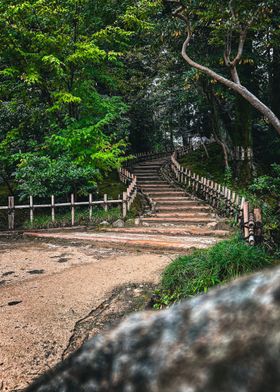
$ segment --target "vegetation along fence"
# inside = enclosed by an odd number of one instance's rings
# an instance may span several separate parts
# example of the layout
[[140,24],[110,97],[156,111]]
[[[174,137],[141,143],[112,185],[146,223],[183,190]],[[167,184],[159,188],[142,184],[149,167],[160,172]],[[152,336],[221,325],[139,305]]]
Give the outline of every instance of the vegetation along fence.
[[[76,208],[83,206],[88,206],[89,210],[89,220],[92,220],[94,206],[99,206],[103,207],[105,211],[108,211],[109,206],[120,206],[122,211],[122,217],[125,219],[137,194],[137,178],[125,168],[121,168],[119,171],[120,180],[128,185],[127,189],[119,199],[113,200],[108,199],[107,194],[104,194],[103,200],[95,201],[94,202],[92,193],[88,195],[88,200],[84,201],[76,201],[74,194],[71,194],[70,201],[64,202],[55,202],[55,198],[52,194],[50,198],[50,203],[40,204],[35,204],[33,196],[30,196],[29,200],[29,204],[16,205],[14,196],[8,196],[8,205],[4,206],[0,206],[0,211],[8,211],[8,230],[14,230],[15,228],[16,210],[29,210],[29,219],[32,226],[34,219],[34,214],[36,209],[49,209],[50,211],[52,222],[55,222],[57,209],[63,207],[69,207],[71,211],[71,223],[73,227],[75,224],[75,214]],[[150,153],[142,153],[136,154],[135,158],[128,162],[130,165],[138,161],[150,159],[166,155],[168,152],[160,153],[148,152]]]
[[[128,187],[126,192],[123,192],[123,197],[115,200],[108,199],[107,193],[105,194],[102,200],[95,201],[92,194],[88,194],[88,200],[84,201],[75,201],[75,195],[71,194],[70,202],[63,202],[55,203],[55,196],[51,196],[50,203],[44,204],[35,204],[32,195],[29,199],[29,204],[21,205],[15,205],[15,200],[14,196],[8,196],[8,206],[0,206],[0,210],[8,211],[8,230],[15,230],[15,218],[17,210],[29,210],[29,219],[32,226],[34,219],[34,211],[37,209],[49,209],[50,211],[52,222],[55,222],[57,209],[63,207],[69,207],[71,210],[71,223],[73,227],[75,224],[75,214],[76,208],[83,206],[88,206],[89,212],[89,219],[91,222],[93,215],[93,207],[98,206],[103,207],[105,211],[108,211],[109,206],[120,206],[122,211],[123,218],[125,218],[136,196],[136,177],[134,176]],[[125,169],[121,169],[123,179],[127,174]]]
[[239,195],[227,187],[205,178],[194,173],[190,170],[181,166],[177,159],[189,151],[189,148],[184,148],[173,152],[171,159],[171,168],[179,184],[189,188],[191,191],[228,217],[235,217],[242,229],[245,238],[251,246],[261,241],[262,233],[262,215],[260,207],[253,209],[245,198]]

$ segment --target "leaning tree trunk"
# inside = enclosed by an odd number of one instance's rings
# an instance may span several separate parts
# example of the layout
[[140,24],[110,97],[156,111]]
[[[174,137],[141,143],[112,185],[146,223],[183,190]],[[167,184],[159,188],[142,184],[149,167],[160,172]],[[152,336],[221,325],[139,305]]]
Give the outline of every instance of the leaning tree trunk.
[[235,127],[234,131],[231,136],[233,144],[233,160],[234,176],[240,180],[238,181],[246,184],[251,180],[253,168],[253,159],[252,136],[252,106],[240,96],[236,96],[236,114]]

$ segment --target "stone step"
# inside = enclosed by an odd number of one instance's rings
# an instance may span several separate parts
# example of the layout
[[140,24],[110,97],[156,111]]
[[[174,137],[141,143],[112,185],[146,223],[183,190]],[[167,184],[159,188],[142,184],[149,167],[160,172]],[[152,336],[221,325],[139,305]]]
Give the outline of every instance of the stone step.
[[167,183],[162,180],[158,179],[158,180],[140,179],[142,180],[138,180],[138,184],[141,186],[142,185],[152,185],[150,184],[156,185],[156,184],[164,186],[168,185]]
[[149,172],[153,172],[157,173],[159,172],[159,168],[158,167],[154,168],[146,167],[135,167],[130,169],[132,170],[130,171],[137,172],[135,171],[139,172],[143,172],[144,173]]
[[167,201],[173,202],[174,201],[193,201],[192,199],[185,196],[163,196],[159,195],[161,196],[154,196],[153,198],[156,202]]
[[59,233],[28,232],[23,234],[28,237],[39,238],[43,240],[51,239],[52,240],[76,242],[83,242],[92,243],[96,246],[115,248],[132,248],[133,250],[142,249],[146,249],[166,252],[167,251],[174,253],[186,253],[187,251],[195,248],[200,249],[208,247],[218,242],[220,239],[216,237],[207,236],[203,237],[185,236],[184,237],[168,236],[163,235],[159,237],[156,235],[151,235],[147,238],[147,234],[139,234],[133,233],[133,234],[109,232],[103,233],[76,232],[68,233],[59,232]]
[[176,188],[171,185],[167,184],[166,184],[162,186],[150,184],[142,184],[141,188],[142,186],[143,190],[147,191],[157,191],[159,192],[164,191],[168,192],[170,190],[176,191]]
[[177,207],[167,206],[156,206],[156,211],[159,212],[179,212],[184,211],[196,213],[194,212],[210,212],[213,210],[209,207],[207,206],[200,206],[194,205],[192,206],[181,206]]
[[132,171],[132,173],[138,177],[149,176],[157,177],[159,179],[160,177],[157,172],[153,172],[149,171],[145,172],[141,171],[142,172],[138,171]]
[[154,213],[151,217],[165,218],[185,218],[189,219],[204,218],[215,218],[215,214],[204,212],[159,212]]
[[167,198],[172,197],[185,197],[185,193],[180,191],[172,190],[171,190],[168,192],[164,191],[160,192],[162,191],[155,192],[157,191],[147,192],[146,192],[149,196],[154,198],[155,197]]
[[158,181],[158,180],[162,181],[162,180],[159,176],[151,174],[144,174],[140,175],[136,174],[136,175],[138,179],[138,181],[142,181],[143,179],[154,180]]
[[142,222],[145,223],[172,223],[178,225],[184,224],[184,225],[188,224],[193,225],[201,225],[210,223],[216,221],[215,218],[209,218],[205,217],[198,218],[200,217],[186,218],[176,218],[168,217],[164,218],[158,217],[154,216],[156,217],[146,217],[142,218]]
[[138,165],[133,167],[138,168],[148,168],[157,169],[161,167],[162,165],[162,163],[152,163],[154,164],[150,163],[143,163],[142,164],[138,164]]
[[223,238],[229,235],[231,231],[225,230],[218,230],[208,229],[207,227],[203,227],[188,225],[189,226],[169,227],[164,227],[160,226],[156,227],[135,227],[113,228],[103,228],[99,230],[102,232],[111,232],[115,233],[122,232],[120,233],[143,234],[147,235],[154,234],[158,235],[179,236],[185,236],[189,235],[202,236],[208,236],[219,237]]
[[164,199],[156,202],[157,207],[166,206],[204,206],[203,202],[202,201],[200,202],[198,201],[185,198],[185,200],[176,200],[170,201],[169,199],[167,200]]

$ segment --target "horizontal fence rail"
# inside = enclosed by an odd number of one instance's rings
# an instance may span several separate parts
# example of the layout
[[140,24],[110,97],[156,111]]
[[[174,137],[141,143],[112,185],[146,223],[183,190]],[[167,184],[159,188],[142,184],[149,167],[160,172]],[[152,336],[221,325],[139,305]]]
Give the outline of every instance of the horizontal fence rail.
[[180,185],[185,187],[223,214],[229,217],[234,217],[240,225],[242,229],[244,237],[250,245],[255,245],[255,243],[261,241],[262,233],[262,214],[260,208],[253,209],[245,198],[239,195],[227,187],[205,178],[194,173],[190,170],[181,166],[177,159],[191,150],[188,148],[183,148],[174,152],[171,157],[171,168],[176,180]]
[[15,230],[15,220],[16,210],[29,210],[29,220],[32,225],[34,221],[34,213],[35,209],[50,209],[51,213],[51,221],[54,223],[56,219],[56,212],[58,208],[65,207],[70,207],[71,211],[71,223],[73,227],[75,224],[75,208],[82,206],[88,206],[89,210],[89,219],[91,222],[93,215],[93,210],[94,206],[99,206],[103,207],[105,211],[108,211],[108,207],[111,205],[118,205],[122,206],[122,210],[125,210],[124,206],[126,202],[125,198],[113,200],[107,198],[109,197],[104,193],[103,200],[93,201],[93,195],[89,193],[87,201],[75,201],[75,197],[74,194],[71,194],[70,202],[62,202],[56,203],[53,194],[50,198],[50,203],[40,204],[35,204],[33,196],[30,196],[29,200],[29,204],[16,205],[14,196],[8,196],[8,206],[0,206],[0,210],[8,211],[8,230]]

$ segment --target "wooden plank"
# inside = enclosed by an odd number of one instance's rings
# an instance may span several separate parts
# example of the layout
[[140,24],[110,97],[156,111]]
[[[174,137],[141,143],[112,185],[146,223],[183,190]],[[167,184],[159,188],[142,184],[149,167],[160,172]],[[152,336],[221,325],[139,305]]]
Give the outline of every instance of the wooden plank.
[[33,225],[34,217],[34,209],[33,196],[31,196],[29,197],[30,201],[30,221],[31,225]]
[[53,194],[51,197],[51,215],[52,221],[54,224],[55,220],[55,198]]
[[92,204],[93,200],[93,195],[91,192],[89,195],[89,220],[92,221],[93,213],[93,208]]
[[9,208],[8,215],[8,229],[10,230],[14,230],[15,228],[15,217],[14,200],[14,196],[9,196],[8,199],[8,210]]
[[249,220],[249,205],[247,201],[244,201],[243,208],[243,215],[244,231],[244,235],[245,239],[248,239],[249,237],[249,226],[248,228]]
[[122,210],[122,215],[125,220],[127,213],[127,192],[123,192]]

